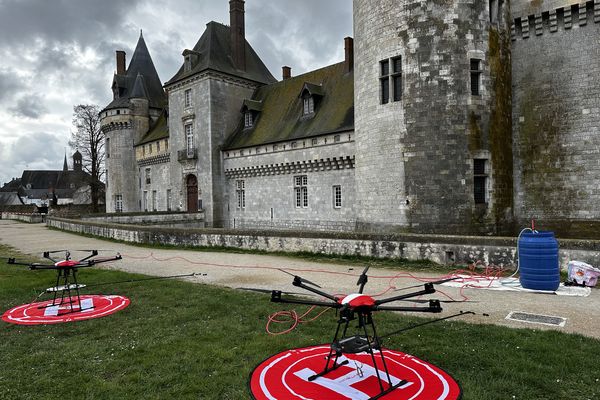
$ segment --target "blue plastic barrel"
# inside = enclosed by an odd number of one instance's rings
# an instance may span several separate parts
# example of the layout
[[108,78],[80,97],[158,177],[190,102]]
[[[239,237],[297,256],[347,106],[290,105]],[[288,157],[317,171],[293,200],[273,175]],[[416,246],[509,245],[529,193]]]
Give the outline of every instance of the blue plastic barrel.
[[554,236],[554,232],[545,231],[547,232],[523,233],[520,238],[518,243],[520,280],[522,287],[529,289],[555,291],[558,287],[560,283],[559,254],[558,256],[558,243]]

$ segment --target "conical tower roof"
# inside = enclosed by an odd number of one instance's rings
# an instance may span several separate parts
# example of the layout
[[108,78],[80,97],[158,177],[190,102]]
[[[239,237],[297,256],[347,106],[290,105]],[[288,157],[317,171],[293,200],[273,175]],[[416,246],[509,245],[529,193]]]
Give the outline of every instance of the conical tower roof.
[[120,93],[105,109],[124,107],[128,106],[128,101],[133,95],[135,84],[139,75],[143,77],[146,95],[149,101],[149,107],[162,109],[166,104],[166,95],[163,89],[161,81],[156,70],[142,34],[141,32],[139,39],[125,75],[115,75],[113,85],[117,85]]

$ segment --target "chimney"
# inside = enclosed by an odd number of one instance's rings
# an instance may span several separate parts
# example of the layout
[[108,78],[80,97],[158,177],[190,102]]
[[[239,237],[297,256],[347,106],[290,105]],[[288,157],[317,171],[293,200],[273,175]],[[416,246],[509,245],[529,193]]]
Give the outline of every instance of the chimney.
[[230,27],[231,41],[232,57],[234,64],[237,69],[245,71],[246,69],[245,44],[245,37],[244,6],[245,0],[230,0]]
[[291,68],[288,66],[283,66],[282,69],[282,79],[285,80],[291,78]]
[[346,72],[349,72],[353,70],[354,57],[353,46],[353,38],[349,37],[345,37],[347,38],[344,38],[345,50],[345,68]]
[[117,50],[116,53],[116,59],[117,75],[125,75],[126,71],[126,55],[125,51]]

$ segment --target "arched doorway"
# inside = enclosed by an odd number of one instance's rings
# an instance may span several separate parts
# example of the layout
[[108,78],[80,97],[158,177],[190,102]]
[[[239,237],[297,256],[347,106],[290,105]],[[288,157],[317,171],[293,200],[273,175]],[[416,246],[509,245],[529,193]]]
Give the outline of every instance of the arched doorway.
[[189,213],[198,212],[198,185],[196,175],[191,174],[186,177],[187,199],[187,210]]

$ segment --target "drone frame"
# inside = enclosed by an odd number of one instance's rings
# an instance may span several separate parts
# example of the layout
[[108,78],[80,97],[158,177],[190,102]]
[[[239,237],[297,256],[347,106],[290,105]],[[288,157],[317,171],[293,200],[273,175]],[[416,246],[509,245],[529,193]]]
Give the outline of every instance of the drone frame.
[[[80,250],[91,253],[87,256],[78,260],[72,260],[70,250],[43,251],[43,258],[50,260],[53,264],[31,263],[24,263],[18,262],[13,258],[8,258],[8,264],[21,265],[28,266],[30,270],[56,270],[57,274],[55,286],[46,289],[44,293],[53,293],[52,303],[37,307],[40,309],[48,308],[68,304],[71,308],[63,314],[78,312],[93,309],[93,305],[82,310],[80,289],[86,286],[77,282],[77,272],[79,268],[84,268],[91,267],[100,263],[114,261],[122,259],[122,256],[118,253],[112,257],[104,257],[99,259],[95,259],[99,254],[98,250]],[[52,257],[51,254],[65,252],[65,258],[62,260],[58,260]],[[61,298],[57,301],[59,291]],[[74,304],[78,305],[78,309],[74,308]],[[76,295],[71,294],[73,289]]]
[[[377,333],[372,315],[373,311],[394,311],[440,313],[442,309],[439,300],[429,300],[429,305],[414,307],[386,306],[385,304],[409,299],[436,292],[434,284],[448,280],[424,283],[422,290],[412,292],[384,299],[375,300],[365,294],[363,300],[356,305],[344,304],[344,300],[354,295],[342,297],[337,297],[308,285],[319,286],[298,276],[294,276],[292,284],[329,300],[323,301],[284,298],[281,291],[273,290],[271,294],[271,301],[278,303],[298,304],[316,306],[330,307],[340,311],[337,326],[323,370],[309,377],[308,381],[312,381],[329,373],[344,365],[348,364],[348,360],[338,362],[343,353],[352,354],[363,352],[370,354],[378,381],[380,393],[368,400],[376,400],[409,382],[402,380],[393,385],[381,345],[381,339]],[[368,279],[367,272],[369,268],[368,265],[360,275],[357,284],[359,286],[358,297],[363,296],[363,291]],[[358,318],[358,329],[363,331],[353,336],[346,336],[350,322]],[[375,351],[379,351],[383,372],[379,368],[376,362]],[[381,377],[381,372],[385,373],[385,380]]]

